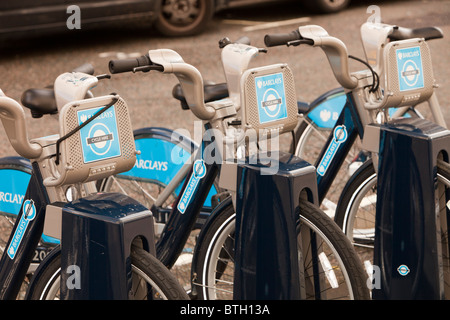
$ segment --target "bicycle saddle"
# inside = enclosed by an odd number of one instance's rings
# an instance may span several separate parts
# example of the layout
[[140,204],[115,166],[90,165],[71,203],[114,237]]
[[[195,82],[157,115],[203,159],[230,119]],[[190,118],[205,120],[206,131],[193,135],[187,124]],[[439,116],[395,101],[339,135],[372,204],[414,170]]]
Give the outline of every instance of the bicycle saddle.
[[37,89],[32,88],[27,90],[22,94],[21,101],[23,106],[31,110],[32,118],[39,118],[46,114],[54,114],[58,113],[57,105],[53,88]]
[[390,40],[403,40],[415,38],[423,38],[426,40],[436,39],[443,38],[443,33],[441,29],[437,27],[412,28],[408,28],[395,26],[393,32],[388,36]]
[[[229,96],[227,85],[226,83],[222,83],[218,84],[204,84],[204,99],[205,103],[225,98]],[[186,101],[180,83],[174,86],[172,93],[173,97],[181,102],[182,109],[190,109]]]

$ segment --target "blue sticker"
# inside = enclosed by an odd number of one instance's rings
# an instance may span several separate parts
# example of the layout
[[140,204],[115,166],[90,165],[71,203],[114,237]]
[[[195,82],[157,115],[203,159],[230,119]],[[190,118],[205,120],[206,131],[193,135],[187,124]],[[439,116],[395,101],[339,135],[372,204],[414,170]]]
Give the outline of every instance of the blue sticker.
[[338,150],[341,144],[347,139],[348,135],[345,125],[343,125],[336,127],[333,133],[333,138],[324,155],[317,168],[317,174],[323,176],[327,170],[331,162]]
[[36,209],[33,200],[25,200],[23,206],[23,213],[16,228],[15,232],[7,251],[8,256],[13,260],[15,256],[22,240],[27,228],[30,221],[36,217]]
[[318,128],[323,129],[333,129],[346,103],[347,99],[346,94],[341,95],[336,95],[327,99],[327,100],[321,103],[316,107],[309,112],[308,111],[307,117],[311,119]]
[[282,73],[275,74],[257,77],[255,79],[255,83],[257,100],[259,117],[259,122],[262,124],[287,118],[287,108],[285,98],[284,82]]
[[0,212],[16,215],[18,215],[19,211],[20,211],[31,176],[30,174],[19,170],[4,169],[0,171]]
[[[126,179],[134,179],[140,181],[160,184],[165,187],[169,184],[184,164],[190,157],[190,153],[186,150],[175,143],[162,139],[154,138],[135,139],[136,149],[141,152],[136,156],[136,161],[134,167],[130,170],[117,176]],[[212,206],[211,197],[218,192],[213,185],[205,201],[204,206]],[[178,185],[174,191],[176,197],[180,192],[184,181]]]
[[399,81],[399,91],[405,91],[423,88],[424,86],[424,81],[422,64],[421,53],[420,47],[415,47],[401,49],[397,49],[396,52],[397,66]]
[[[92,162],[120,156],[121,152],[117,127],[115,110],[114,106],[112,106],[91,122],[80,130],[80,134],[83,154],[84,163]],[[80,125],[90,118],[102,108],[102,107],[79,111],[77,112],[78,122]]]
[[203,159],[195,161],[193,165],[193,173],[190,178],[185,189],[177,206],[177,209],[183,214],[184,214],[194,194],[198,184],[202,178],[206,175],[206,167]]

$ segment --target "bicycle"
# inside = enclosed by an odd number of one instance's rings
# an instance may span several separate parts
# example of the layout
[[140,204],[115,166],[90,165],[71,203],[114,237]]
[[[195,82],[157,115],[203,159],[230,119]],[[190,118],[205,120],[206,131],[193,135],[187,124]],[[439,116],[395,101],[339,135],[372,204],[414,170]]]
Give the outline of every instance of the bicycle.
[[[347,182],[340,196],[337,207],[335,218],[336,222],[356,247],[369,269],[372,262],[372,252],[375,233],[375,217],[377,176],[372,159],[368,159],[350,178]],[[372,54],[368,53],[367,56],[378,57],[372,61],[373,71],[382,74],[382,52],[377,50],[391,41],[408,39],[412,37],[423,38],[426,40],[434,39],[438,39],[443,37],[442,31],[433,27],[414,29],[405,28],[384,24],[374,24],[366,23],[361,27],[361,31],[371,35],[379,41],[377,48],[366,48],[366,52],[372,50]],[[436,123],[445,128],[447,127],[442,114],[436,94],[433,94],[428,101],[432,116]],[[445,184],[446,178],[446,164],[439,159],[437,168],[438,170],[438,179]]]
[[[74,134],[93,121],[109,108],[120,113],[121,120],[117,119],[118,123],[125,123],[128,112],[125,102],[118,96],[113,95],[84,100],[76,104],[67,104],[64,112],[61,121],[67,120],[66,111],[78,107],[85,112],[91,112],[91,118],[79,127],[77,123],[73,132],[65,136],[54,135],[35,139],[29,142],[23,108],[16,101],[6,96],[0,90],[0,97],[1,119],[11,144],[17,153],[31,162],[31,178],[5,251],[0,262],[0,280],[2,287],[0,293],[1,299],[15,299],[30,265],[35,250],[45,227],[45,217],[47,209],[57,203],[66,203],[70,200],[75,201],[85,196],[96,192],[92,169],[91,174],[63,166],[58,166],[60,158],[64,160],[71,153],[66,148],[64,141],[70,137],[75,138]],[[131,258],[135,277],[133,281],[136,298],[148,298],[148,294],[165,299],[187,299],[186,294],[174,277],[157,259],[148,252],[149,248],[137,237],[132,248]],[[124,149],[121,155],[116,157],[117,165],[109,171],[97,172],[100,177],[117,171],[128,170],[134,163],[134,144],[122,140]],[[48,288],[49,280],[41,275],[49,272],[48,265],[43,262],[36,271],[27,292],[27,298],[44,298],[36,294],[35,288]],[[125,129],[121,125],[119,132],[121,140],[127,136],[132,138],[128,140],[133,142],[131,128]],[[151,289],[137,285],[142,279],[151,285]],[[72,81],[76,80],[80,73],[72,73]],[[140,204],[132,202],[137,211]],[[62,134],[66,132],[62,124],[61,129]],[[72,161],[78,156],[72,153]],[[56,289],[52,294],[53,299],[57,293]],[[97,82],[97,76],[90,79]],[[104,106],[99,113],[98,106]],[[92,160],[97,164],[102,162]],[[61,147],[63,151],[59,153]]]
[[[347,72],[347,57],[345,45],[335,38],[329,37],[325,30],[319,30],[319,34],[325,38],[315,38],[319,44],[326,40],[329,47],[322,48],[328,56],[335,53],[333,57],[336,62],[332,68],[337,79],[342,86],[353,88],[347,92],[347,102],[335,126],[333,133],[326,144],[318,161],[322,159],[335,137],[340,138],[341,145],[328,165],[323,178],[318,174],[319,197],[323,197],[332,180],[331,176],[333,171],[336,172],[358,133],[362,135],[365,122],[369,122],[371,118],[367,113],[358,97],[358,93],[371,88],[374,84],[369,81],[374,78],[371,71],[356,73],[358,81],[354,80]],[[227,260],[227,264],[232,264],[232,254],[227,252],[227,248],[233,248],[232,244],[226,242],[233,242],[234,220],[231,208],[227,215],[212,215],[208,223],[204,228],[199,237],[199,243],[211,243],[211,245],[197,248],[196,252],[203,252],[199,260],[204,262],[202,266],[198,266],[193,272],[197,276],[198,290],[205,296],[218,294],[216,289],[220,279],[216,279],[217,270],[221,270],[220,277],[227,266],[219,261]],[[295,44],[306,43],[310,45],[318,45],[312,40],[313,36],[298,39],[300,33],[294,32],[280,39],[278,45],[285,45],[289,40],[296,41]],[[210,228],[209,224],[217,223],[214,228]],[[207,230],[221,230],[214,233]],[[275,43],[266,43],[268,46]]]
[[[168,50],[150,50],[148,56],[144,56],[138,59],[110,61],[110,73],[146,71],[155,70],[168,73],[176,73],[185,92],[190,92],[186,99],[191,111],[199,118],[205,120],[205,128],[215,127],[224,132],[224,124],[229,129],[238,130],[242,124],[236,117],[235,102],[230,99],[224,99],[205,104],[201,76],[195,68],[185,63],[176,52]],[[179,253],[197,215],[200,203],[217,175],[221,176],[219,166],[215,163],[204,162],[204,166],[200,166],[202,151],[207,149],[208,145],[212,143],[210,139],[204,139],[205,149],[198,149],[197,154],[190,157],[194,160],[185,165],[190,171],[181,193],[176,201],[157,246],[158,257],[167,266],[171,266]],[[365,284],[364,274],[360,272],[360,264],[354,262],[353,250],[348,247],[348,240],[336,241],[341,235],[335,224],[322,212],[316,207],[303,203],[302,207],[305,211],[301,213],[301,221],[300,226],[309,230],[320,230],[318,236],[322,238],[327,248],[331,244],[330,249],[319,248],[319,252],[330,250],[332,255],[339,258],[338,260],[328,259],[325,253],[321,254],[323,264],[327,261],[332,264],[337,262],[342,264],[334,269],[336,277],[342,276],[343,282],[338,284],[343,291],[345,297],[358,299],[367,297],[364,292]],[[225,46],[223,55],[230,54],[229,59],[240,59],[242,71],[246,70],[249,62],[260,50],[247,45],[231,43]],[[210,217],[217,215],[225,211],[234,210],[231,198],[227,198],[217,206]],[[191,198],[186,197],[186,191],[191,184],[197,170],[201,170],[204,174],[195,187]],[[193,290],[191,294],[201,299],[206,298],[198,294],[198,276],[193,272]],[[200,234],[195,250],[207,244]],[[198,253],[194,253],[193,270],[195,264],[201,263]],[[305,274],[314,274],[305,261]],[[208,221],[201,230],[211,230]],[[170,190],[172,184],[177,185],[176,179],[165,188]],[[314,298],[318,292],[309,292]],[[182,171],[179,176],[185,176]],[[165,194],[171,194],[166,189]]]
[[[113,178],[100,180],[97,184],[98,190],[112,190],[111,183],[125,177],[125,183],[135,172],[144,173],[145,181],[153,187],[146,189],[146,199],[139,199],[147,207],[151,207],[156,196],[172,179],[179,170],[190,153],[198,147],[196,143],[184,137],[183,143],[176,143],[170,139],[175,133],[171,130],[163,128],[151,127],[135,131],[136,143],[138,148],[145,151],[143,155],[151,153],[159,159],[159,168],[163,164],[163,170],[146,170],[138,165],[139,161],[143,162],[141,155],[137,155],[136,165],[126,175],[118,174]],[[93,66],[86,64],[72,70],[78,74],[70,84],[77,84],[77,88],[68,86],[63,78],[68,76],[64,74],[57,78],[54,84],[42,89],[29,89],[24,92],[21,99],[22,105],[29,109],[33,118],[40,118],[45,115],[57,117],[59,111],[67,102],[94,97],[90,89],[95,86],[98,81],[108,77],[104,76],[91,77],[94,73]],[[0,252],[3,252],[21,206],[21,200],[25,195],[31,176],[32,168],[29,160],[22,157],[6,157],[0,159],[1,195],[7,195],[0,197],[1,225],[2,226]],[[28,283],[33,273],[46,256],[60,241],[43,233],[27,274],[26,282]],[[194,246],[194,240],[190,240],[176,268],[171,269],[182,279],[181,273],[186,273],[185,269]],[[210,213],[216,186],[212,185],[194,229],[199,228],[205,218]],[[155,213],[155,233],[159,236],[165,221],[167,212],[162,213],[159,211]],[[177,163],[171,161],[172,152],[184,152]],[[175,198],[181,188],[180,184],[173,192],[170,197]],[[117,192],[125,193],[125,186],[123,182]],[[170,205],[171,201],[166,201],[166,205]],[[22,299],[25,290],[21,290]],[[142,136],[146,140],[139,140]],[[139,143],[144,142],[145,146]]]
[[[347,91],[347,101],[344,111],[335,126],[334,130],[317,161],[319,173],[318,181],[319,187],[319,196],[324,196],[327,184],[331,179],[324,176],[320,178],[320,169],[329,174],[330,170],[335,172],[348,149],[348,145],[352,144],[358,131],[363,137],[365,124],[373,118],[364,107],[365,102],[363,98],[368,96],[363,94],[375,86],[370,80],[374,78],[372,69],[355,73],[353,79],[347,70],[347,52],[344,44],[339,40],[331,36],[323,29],[317,26],[305,26],[288,34],[267,36],[265,40],[267,46],[280,45],[294,45],[305,44],[322,47],[327,56],[333,55],[334,60],[330,59],[330,63],[336,78]],[[448,194],[449,182],[449,166],[443,154],[437,163],[438,181],[441,185],[440,189],[443,195]],[[326,170],[320,168],[332,144],[339,144],[338,151],[333,154],[332,160],[328,160]],[[227,233],[232,235],[232,217],[227,223],[222,222],[220,226],[228,228]],[[365,164],[359,171],[373,169],[372,161]],[[447,232],[443,223],[442,240],[446,244]],[[439,119],[440,109],[433,105],[432,112],[438,114],[435,119]],[[210,237],[208,239],[225,237],[225,232]],[[360,186],[362,181],[350,181],[355,186]],[[445,213],[440,216],[445,217],[446,206],[439,206]],[[363,247],[365,238],[361,237],[359,244]],[[431,95],[431,104],[437,102]],[[357,189],[363,194],[364,188]],[[226,256],[226,252],[220,251],[222,255]],[[377,159],[375,154],[371,159]],[[448,255],[443,258],[448,260]],[[215,263],[211,259],[211,264]],[[449,271],[444,269],[444,273]]]
[[[347,167],[339,160],[333,159],[334,167],[328,170],[336,175],[326,179],[319,175],[320,183],[324,187],[319,190],[323,208],[329,215],[335,218],[335,222],[341,227],[355,245],[370,273],[371,265],[370,259],[371,253],[367,253],[365,248],[373,247],[376,192],[376,176],[369,153],[361,150],[360,143],[348,143],[349,152],[343,152],[343,160]],[[329,144],[329,139],[339,118],[344,112],[346,97],[343,88],[337,88],[326,93],[318,98],[309,105],[299,102],[299,113],[304,114],[303,119],[294,132],[294,142],[290,149],[295,151],[296,155],[316,165]],[[361,35],[367,58],[371,57],[369,63],[374,72],[381,73],[381,50],[388,41],[408,39],[412,37],[420,37],[426,40],[443,38],[442,30],[434,27],[412,29],[383,24],[366,23],[361,26]],[[424,118],[413,106],[389,109],[389,116],[394,119],[403,116]],[[434,94],[428,101],[432,115],[441,126],[446,126],[436,97]],[[320,120],[320,112],[330,115],[327,121]],[[184,103],[178,87],[176,92],[179,100]],[[439,171],[445,171],[443,164],[439,164]],[[332,188],[334,196],[327,191]],[[352,122],[354,118],[349,118],[347,122]],[[443,175],[439,174],[440,179],[444,180]],[[361,168],[353,175],[352,174],[359,167]],[[361,217],[358,223],[358,212]],[[359,224],[359,228],[352,227]]]

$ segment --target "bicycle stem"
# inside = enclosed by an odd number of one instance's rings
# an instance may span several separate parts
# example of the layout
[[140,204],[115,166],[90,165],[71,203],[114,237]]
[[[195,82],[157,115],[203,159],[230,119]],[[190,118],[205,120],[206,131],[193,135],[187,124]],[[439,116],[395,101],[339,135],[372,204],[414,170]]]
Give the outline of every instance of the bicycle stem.
[[350,76],[348,65],[348,52],[344,43],[337,38],[328,35],[327,31],[322,27],[315,25],[309,25],[305,26],[299,27],[299,32],[303,38],[310,39],[314,41],[313,47],[319,46],[325,53],[328,59],[333,72],[337,81],[346,89],[354,89],[358,84],[358,80],[351,75]]
[[184,62],[181,56],[175,51],[168,49],[161,49],[157,50],[149,50],[149,57],[153,63],[163,66],[163,73],[172,73],[176,75],[182,87],[187,102],[192,112],[201,120],[208,120],[213,118],[215,114],[215,110],[213,108],[206,106],[204,102],[203,79],[199,71],[193,66]]

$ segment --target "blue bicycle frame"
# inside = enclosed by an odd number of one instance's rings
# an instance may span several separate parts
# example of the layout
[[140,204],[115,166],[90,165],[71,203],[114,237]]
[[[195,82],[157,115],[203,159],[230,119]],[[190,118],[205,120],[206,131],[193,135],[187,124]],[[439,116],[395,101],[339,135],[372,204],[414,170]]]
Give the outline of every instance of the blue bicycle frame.
[[362,139],[364,130],[353,101],[352,93],[348,93],[346,96],[346,102],[342,109],[339,117],[335,124],[331,134],[330,135],[315,164],[317,171],[317,178],[319,202],[322,202],[346,157],[358,134]]
[[41,175],[38,164],[34,163],[30,182],[24,197],[24,203],[28,202],[27,210],[24,212],[25,205],[22,205],[4,253],[0,262],[0,282],[1,286],[0,293],[0,300],[6,300],[15,299],[31,262],[43,231],[46,206],[49,204],[48,196]]
[[[209,193],[220,170],[219,164],[215,163],[209,163],[203,159],[203,152],[208,145],[215,142],[209,142],[204,140],[202,146],[199,150],[191,169],[175,202],[159,240],[156,244],[156,254],[158,258],[162,263],[170,268],[175,263],[183,248],[190,233],[193,228],[202,208],[204,202]],[[158,208],[153,207],[151,211],[157,211]],[[210,128],[207,125],[206,129]]]

